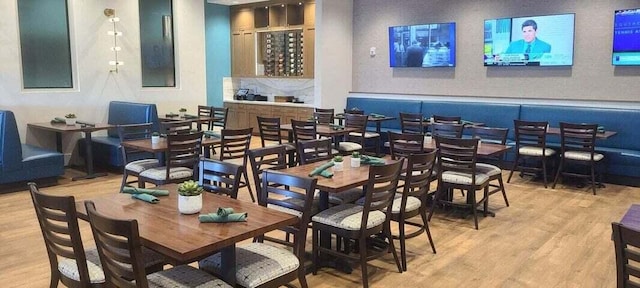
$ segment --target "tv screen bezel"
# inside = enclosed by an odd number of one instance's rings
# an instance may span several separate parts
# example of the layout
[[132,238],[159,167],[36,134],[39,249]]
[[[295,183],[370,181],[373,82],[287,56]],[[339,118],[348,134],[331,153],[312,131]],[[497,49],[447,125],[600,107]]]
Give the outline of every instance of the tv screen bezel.
[[[574,65],[575,57],[576,19],[576,12],[571,12],[567,13],[546,14],[538,15],[530,15],[518,16],[506,17],[486,18],[483,22],[483,30],[484,28],[484,23],[491,20],[495,20],[510,19],[512,23],[513,19],[524,18],[532,18],[539,17],[556,16],[573,15],[573,21],[572,25],[573,31],[573,36],[571,40],[571,63],[567,64],[551,65],[540,65],[539,66],[540,62],[529,62],[523,65],[513,65],[491,64],[487,64],[487,62],[484,58],[486,55],[483,50],[483,64],[486,67],[571,67]],[[512,25],[510,33],[513,34],[513,24]],[[484,43],[483,45],[482,45],[484,50]],[[483,41],[485,39],[483,36]]]
[[[611,65],[614,66],[640,66],[640,60],[637,61],[637,63],[624,64],[616,63],[614,61],[615,57],[616,57],[614,49],[615,45],[615,34],[616,26],[615,28],[616,20],[616,16],[619,12],[631,10],[635,10],[639,12],[640,14],[640,7],[636,8],[622,9],[614,10],[612,26],[613,30],[612,31],[612,37],[611,48],[612,46],[611,55]],[[637,53],[640,58],[640,48],[639,50],[631,52],[629,53]],[[640,41],[640,35],[639,37],[638,41]]]
[[[412,24],[389,26],[387,33],[388,34],[389,54],[389,67],[392,68],[453,68],[456,66],[457,58],[456,52],[457,40],[457,23],[452,21],[450,22],[422,23],[418,24]],[[399,27],[424,26],[426,25],[449,25],[453,27],[454,36],[454,40],[449,49],[453,56],[453,63],[450,65],[424,66],[391,66],[391,57],[395,57],[394,53],[393,48],[394,39],[392,39],[392,32],[394,28]],[[406,49],[409,47],[405,47],[405,51]]]

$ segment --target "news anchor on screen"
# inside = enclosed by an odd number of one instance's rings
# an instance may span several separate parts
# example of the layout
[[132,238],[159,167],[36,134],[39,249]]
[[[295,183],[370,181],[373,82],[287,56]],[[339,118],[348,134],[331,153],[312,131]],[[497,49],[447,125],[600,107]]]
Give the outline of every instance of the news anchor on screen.
[[511,42],[504,54],[524,54],[526,60],[535,60],[541,58],[544,53],[551,53],[551,45],[541,40],[536,37],[537,31],[537,23],[533,20],[525,20],[522,25],[522,29],[523,39]]

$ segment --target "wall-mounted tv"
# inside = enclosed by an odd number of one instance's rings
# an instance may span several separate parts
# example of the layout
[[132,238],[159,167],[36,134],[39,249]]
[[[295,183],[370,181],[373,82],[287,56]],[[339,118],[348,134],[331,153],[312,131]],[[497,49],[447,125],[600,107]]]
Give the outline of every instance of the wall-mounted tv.
[[484,66],[568,66],[573,65],[574,30],[575,14],[568,14],[522,17],[484,20]]
[[640,65],[640,8],[635,9],[618,10],[614,12],[614,17],[613,45],[612,62],[613,65]]
[[451,67],[455,66],[455,50],[456,40],[455,23],[437,23],[433,24],[428,24],[401,26],[389,27],[390,67]]

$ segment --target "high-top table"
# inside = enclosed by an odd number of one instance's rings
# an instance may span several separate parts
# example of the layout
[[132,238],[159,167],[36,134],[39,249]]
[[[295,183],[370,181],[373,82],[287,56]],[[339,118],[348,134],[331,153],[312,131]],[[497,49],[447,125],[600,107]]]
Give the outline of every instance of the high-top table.
[[86,170],[86,175],[74,177],[71,179],[74,181],[82,179],[90,179],[107,175],[107,173],[95,173],[94,169],[92,143],[92,132],[107,129],[115,127],[110,124],[101,124],[103,123],[89,125],[83,124],[67,125],[64,123],[58,123],[44,122],[42,123],[29,123],[28,127],[42,130],[53,131],[56,135],[56,144],[58,152],[62,152],[62,133],[68,133],[83,132],[84,134],[86,150],[85,160]]
[[[131,198],[130,194],[116,193],[91,199],[95,203],[97,212],[111,218],[122,219],[137,219],[141,241],[144,246],[164,255],[175,265],[189,263],[205,258],[217,252],[221,252],[221,279],[235,287],[236,277],[235,243],[255,237],[280,228],[295,224],[298,220],[297,216],[260,206],[254,203],[233,199],[228,197],[206,192],[203,193],[203,207],[201,213],[215,213],[219,207],[229,207],[238,212],[248,212],[247,222],[215,223],[199,223],[198,214],[185,215],[178,212],[177,184],[168,184],[157,188],[170,190],[169,196],[159,196],[159,203],[153,204]],[[88,220],[84,202],[78,201],[75,205],[80,219]]]

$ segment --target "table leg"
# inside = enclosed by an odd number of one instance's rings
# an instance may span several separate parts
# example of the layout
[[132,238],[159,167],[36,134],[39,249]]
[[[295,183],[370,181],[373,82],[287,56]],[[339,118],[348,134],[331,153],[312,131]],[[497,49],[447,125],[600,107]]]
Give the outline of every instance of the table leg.
[[233,244],[221,249],[221,279],[233,287],[237,286],[236,285],[236,267],[235,248],[235,244]]
[[56,147],[58,152],[63,153],[62,148],[62,133],[60,132],[55,132],[56,138]]
[[92,142],[91,131],[87,131],[85,134],[86,157],[85,161],[86,169],[86,175],[83,176],[73,177],[72,180],[73,181],[85,179],[92,179],[98,177],[106,176],[108,173],[94,173],[93,160]]
[[[352,269],[348,262],[344,261],[343,259],[326,257],[321,255],[320,263],[319,266],[333,268],[348,274],[352,273]],[[320,191],[319,197],[319,201],[318,206],[320,212],[329,208],[328,192],[324,191]],[[320,246],[331,249],[331,234],[327,233],[321,232],[320,239]]]

